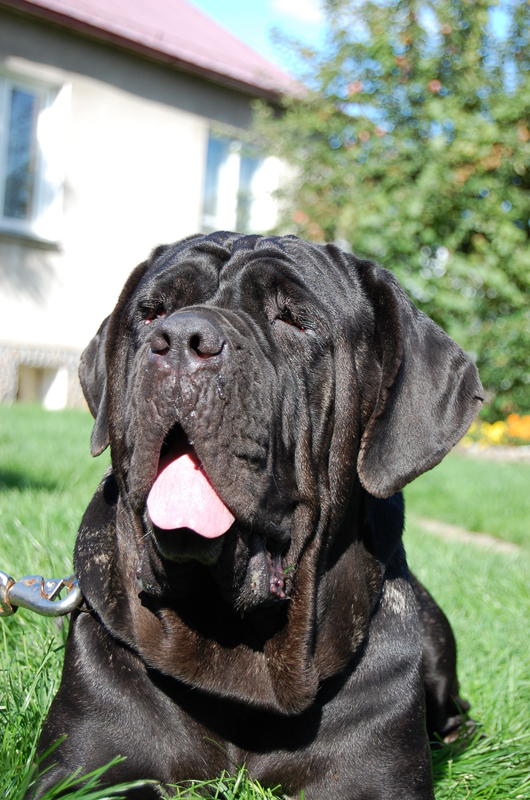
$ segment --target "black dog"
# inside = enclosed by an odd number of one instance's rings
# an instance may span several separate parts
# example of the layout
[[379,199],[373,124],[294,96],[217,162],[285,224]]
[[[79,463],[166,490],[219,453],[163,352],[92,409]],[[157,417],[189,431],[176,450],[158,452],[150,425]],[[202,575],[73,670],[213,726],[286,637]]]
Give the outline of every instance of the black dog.
[[[483,399],[476,369],[461,348],[411,304],[393,274],[330,246],[313,245],[292,237],[265,237],[218,233],[160,247],[132,273],[115,308],[83,355],[80,374],[87,400],[96,419],[91,443],[94,456],[111,444],[112,466],[84,515],[75,549],[75,568],[89,610],[73,615],[61,685],[44,727],[39,752],[66,736],[44,764],[56,764],[42,777],[39,792],[75,770],[91,771],[119,754],[127,759],[108,773],[108,781],[149,778],[166,785],[191,779],[208,779],[244,763],[255,778],[291,797],[343,799],[433,798],[428,733],[449,736],[461,725],[454,640],[448,622],[429,595],[408,573],[402,544],[403,510],[400,488],[439,462],[467,430]],[[152,785],[134,795],[143,798],[160,796]]]

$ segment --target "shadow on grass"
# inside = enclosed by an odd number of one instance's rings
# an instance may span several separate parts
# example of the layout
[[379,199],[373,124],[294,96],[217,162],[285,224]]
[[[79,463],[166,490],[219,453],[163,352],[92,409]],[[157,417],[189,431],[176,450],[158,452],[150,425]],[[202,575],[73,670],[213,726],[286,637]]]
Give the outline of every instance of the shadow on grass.
[[13,469],[0,469],[0,493],[14,489],[22,491],[34,489],[52,492],[56,491],[62,487],[62,483],[52,479],[48,479],[40,477],[36,479],[27,472]]

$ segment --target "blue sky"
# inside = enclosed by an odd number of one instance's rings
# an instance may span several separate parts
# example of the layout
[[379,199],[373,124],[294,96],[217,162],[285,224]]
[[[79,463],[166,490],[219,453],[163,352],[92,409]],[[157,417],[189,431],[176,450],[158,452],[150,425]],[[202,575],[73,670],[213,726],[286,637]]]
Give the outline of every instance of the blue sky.
[[272,27],[278,27],[289,33],[294,34],[308,43],[317,42],[322,23],[319,0],[188,0],[194,5],[199,8],[263,56],[284,69],[288,69],[288,64],[282,60],[281,54],[271,43],[270,31]]
[[[271,42],[271,28],[276,27],[287,33],[293,34],[309,44],[317,43],[323,30],[323,17],[320,7],[320,0],[188,0],[193,4],[235,35],[263,56],[289,72],[289,60],[283,57],[281,51]],[[494,33],[501,38],[506,37],[509,23],[509,8],[511,0],[503,0],[498,6],[490,9],[489,24]]]

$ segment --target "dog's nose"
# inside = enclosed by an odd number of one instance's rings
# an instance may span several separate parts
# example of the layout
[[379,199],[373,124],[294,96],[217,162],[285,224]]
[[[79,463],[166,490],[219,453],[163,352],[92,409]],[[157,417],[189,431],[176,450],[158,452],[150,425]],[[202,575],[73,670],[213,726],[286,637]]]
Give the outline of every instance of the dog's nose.
[[151,343],[151,348],[153,352],[161,356],[174,356],[178,358],[183,356],[194,361],[202,361],[214,359],[221,354],[226,343],[226,339],[220,327],[213,321],[198,313],[184,311],[172,314],[159,323],[152,336]]

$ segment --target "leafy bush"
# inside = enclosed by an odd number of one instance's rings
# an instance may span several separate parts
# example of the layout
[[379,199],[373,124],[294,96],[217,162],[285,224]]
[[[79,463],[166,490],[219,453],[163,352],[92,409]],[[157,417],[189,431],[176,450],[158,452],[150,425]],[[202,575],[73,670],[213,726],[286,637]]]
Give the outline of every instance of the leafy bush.
[[305,91],[286,99],[280,116],[263,103],[256,108],[256,139],[293,166],[292,179],[280,192],[285,212],[280,227],[316,241],[333,241],[376,260],[396,273],[416,303],[476,357],[490,402],[486,415],[492,420],[513,412],[530,411],[530,310],[530,250],[528,246],[530,209],[530,8],[526,2],[494,8],[488,0],[450,0],[439,3],[399,0],[391,3],[327,0],[327,42],[321,53],[288,40],[283,44],[297,50]]

